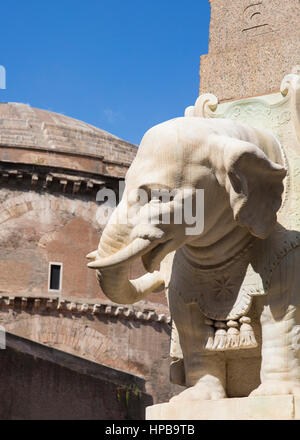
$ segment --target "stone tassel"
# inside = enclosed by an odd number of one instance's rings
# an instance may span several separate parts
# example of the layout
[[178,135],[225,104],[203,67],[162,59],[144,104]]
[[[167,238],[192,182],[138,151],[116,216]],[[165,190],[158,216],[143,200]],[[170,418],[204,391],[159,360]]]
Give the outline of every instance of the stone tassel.
[[222,351],[226,350],[226,345],[227,335],[226,328],[226,324],[222,322],[216,322],[215,325],[216,329],[215,333],[214,342],[212,349],[213,350],[218,350]]
[[211,319],[207,319],[205,320],[206,330],[206,338],[207,341],[204,349],[211,350],[213,349],[215,333],[214,326],[214,321],[210,320]]
[[227,323],[228,328],[227,335],[226,348],[229,349],[238,349],[240,346],[240,333],[238,327],[239,326],[238,322],[231,320]]
[[258,346],[251,323],[251,319],[248,317],[242,317],[240,320],[241,325],[240,332],[240,347],[243,348],[254,348]]

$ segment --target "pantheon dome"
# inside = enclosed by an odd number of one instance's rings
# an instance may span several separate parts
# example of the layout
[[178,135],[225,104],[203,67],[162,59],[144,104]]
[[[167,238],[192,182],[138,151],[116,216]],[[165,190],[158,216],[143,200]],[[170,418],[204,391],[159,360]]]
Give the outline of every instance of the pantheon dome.
[[[98,207],[96,200],[97,191],[105,186],[118,192],[118,184],[124,177],[128,168],[136,153],[137,147],[93,126],[59,114],[33,108],[28,105],[15,103],[1,103],[0,108],[0,174],[2,181],[0,192],[1,207],[0,212],[0,225],[1,248],[0,263],[6,266],[6,278],[1,287],[1,292],[12,294],[20,293],[41,294],[46,291],[78,297],[96,297],[100,294],[94,274],[87,270],[84,259],[86,252],[92,247],[96,247],[102,227],[96,220]],[[51,261],[60,263],[61,269],[55,269],[61,278],[61,282],[57,289],[51,289]],[[18,273],[17,277],[12,275]]]
[[[22,354],[28,344],[35,343],[64,354],[64,363],[68,356],[73,356],[70,362],[72,368],[79,365],[79,358],[93,363],[93,371],[103,367],[113,387],[124,390],[127,383],[138,387],[145,402],[150,398],[155,402],[163,401],[172,394],[172,386],[168,382],[170,322],[165,296],[154,293],[145,301],[132,306],[120,306],[109,301],[100,290],[94,272],[86,267],[86,254],[97,247],[104,226],[99,219],[105,219],[104,208],[95,201],[98,189],[109,188],[118,193],[119,183],[124,177],[137,151],[137,147],[103,130],[63,115],[17,103],[0,103],[0,326],[4,327],[10,344],[20,346],[20,342],[10,338],[22,338]],[[33,383],[31,375],[37,374],[34,365],[27,369],[18,361],[23,382]],[[126,404],[120,410],[118,401],[112,400],[111,404],[115,409],[115,417],[126,417]],[[58,412],[56,391],[51,392],[47,402],[52,402],[51,415]],[[46,357],[53,362],[60,362],[62,357],[53,351]],[[138,263],[132,267],[132,278],[141,274],[142,268]],[[33,401],[38,401],[43,394],[38,387]],[[2,395],[6,393],[5,384],[13,379],[10,375],[3,383]],[[41,353],[40,349],[29,346],[29,352]],[[11,365],[11,360],[2,359],[3,367]],[[137,408],[144,415],[143,406]],[[87,417],[95,417],[92,410]],[[67,406],[60,410],[65,414]],[[76,407],[74,413],[81,410]]]
[[124,176],[136,153],[136,146],[120,139],[105,131],[85,123],[63,115],[30,107],[29,105],[16,103],[0,103],[0,133],[1,161],[51,166],[59,167],[104,175],[119,178]]

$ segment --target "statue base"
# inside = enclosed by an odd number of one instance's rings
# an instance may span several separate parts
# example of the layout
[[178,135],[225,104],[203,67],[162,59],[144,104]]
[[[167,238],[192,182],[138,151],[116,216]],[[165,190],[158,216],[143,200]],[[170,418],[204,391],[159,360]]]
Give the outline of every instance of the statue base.
[[159,404],[147,408],[146,413],[146,420],[300,420],[300,396],[284,395],[280,396],[268,396],[240,398],[231,398],[213,401],[189,401]]

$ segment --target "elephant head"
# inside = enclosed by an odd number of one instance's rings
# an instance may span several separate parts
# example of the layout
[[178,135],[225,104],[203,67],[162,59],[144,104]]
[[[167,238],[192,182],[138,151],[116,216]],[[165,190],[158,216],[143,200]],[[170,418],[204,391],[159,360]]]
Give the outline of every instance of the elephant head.
[[[283,180],[286,174],[279,145],[271,134],[228,120],[212,120],[193,117],[175,119],[151,128],[143,138],[136,157],[127,173],[125,190],[121,202],[113,213],[101,237],[98,250],[88,255],[91,261],[88,266],[97,270],[97,276],[104,293],[114,302],[125,304],[134,303],[152,291],[165,288],[159,269],[159,265],[166,255],[184,246],[188,247],[192,253],[201,250],[201,264],[209,266],[225,260],[248,241],[251,235],[261,238],[266,238],[276,223],[283,190]],[[130,264],[140,256],[148,274],[136,280],[129,280],[128,276]],[[195,223],[204,214],[204,223],[202,227],[191,231],[190,224],[184,213],[186,204],[192,208]],[[204,190],[204,205],[199,207],[198,190]],[[214,252],[217,243],[222,243],[222,253]],[[164,193],[171,196],[164,199]]]

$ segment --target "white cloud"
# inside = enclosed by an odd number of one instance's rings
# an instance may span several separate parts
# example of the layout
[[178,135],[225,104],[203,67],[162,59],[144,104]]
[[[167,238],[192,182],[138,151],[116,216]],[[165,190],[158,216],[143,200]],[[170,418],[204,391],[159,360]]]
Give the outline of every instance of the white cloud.
[[114,111],[111,109],[105,109],[104,112],[105,115],[107,120],[110,124],[113,124],[119,119],[120,115],[119,113]]

